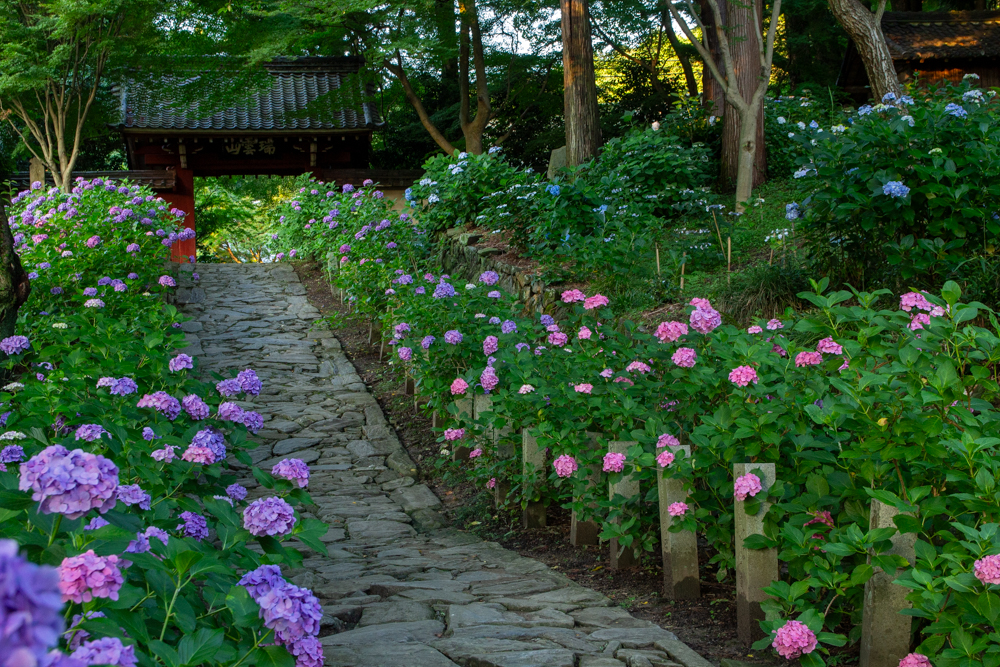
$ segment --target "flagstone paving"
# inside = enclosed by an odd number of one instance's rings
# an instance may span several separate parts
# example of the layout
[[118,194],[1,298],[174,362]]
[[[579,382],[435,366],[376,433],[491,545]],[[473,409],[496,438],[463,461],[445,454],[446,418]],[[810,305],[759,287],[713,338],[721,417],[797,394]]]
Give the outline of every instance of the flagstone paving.
[[[189,265],[182,268],[177,305],[194,319],[184,324],[190,345],[186,352],[199,357],[200,371],[254,368],[265,386],[253,404],[267,419],[251,457],[266,470],[287,455],[304,460],[312,467],[309,491],[316,505],[300,509],[331,526],[323,540],[329,551],[325,558],[303,547],[303,568],[285,573],[294,583],[312,589],[325,608],[321,634],[327,665],[334,667],[432,667],[456,665],[511,667],[622,667],[658,666],[709,667],[708,663],[668,631],[612,605],[606,596],[581,586],[543,564],[447,526],[435,494],[417,480],[417,470],[333,334],[306,299],[306,291],[289,265],[199,264],[200,282],[192,283]],[[250,489],[251,499],[263,493],[250,475],[241,482]]]

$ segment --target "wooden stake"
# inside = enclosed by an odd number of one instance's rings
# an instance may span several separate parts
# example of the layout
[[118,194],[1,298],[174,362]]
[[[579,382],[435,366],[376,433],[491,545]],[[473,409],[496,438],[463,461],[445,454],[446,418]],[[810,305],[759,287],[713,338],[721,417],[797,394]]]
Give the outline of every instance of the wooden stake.
[[770,250],[769,262],[769,266],[772,265],[773,261],[774,250],[773,247]]
[[658,279],[661,275],[661,269],[660,256],[658,244],[655,249],[656,261],[657,273]]
[[727,236],[726,242],[727,248],[727,284],[731,284],[731,237]]
[[682,255],[681,271],[680,284],[680,291],[683,291],[684,287],[684,280],[686,264],[686,251]]

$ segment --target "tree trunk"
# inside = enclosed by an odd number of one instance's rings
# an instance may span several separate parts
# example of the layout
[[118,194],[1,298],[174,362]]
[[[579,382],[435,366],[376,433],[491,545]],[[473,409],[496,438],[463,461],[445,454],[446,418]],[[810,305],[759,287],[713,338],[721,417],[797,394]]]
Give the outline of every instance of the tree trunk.
[[[710,113],[720,118],[727,113],[724,89],[711,73],[709,67],[703,67],[702,87],[703,93],[703,103]],[[715,19],[708,0],[702,0],[700,8],[701,19],[704,26],[703,35],[704,42],[706,47],[720,71],[724,70],[715,27]],[[722,0],[719,3],[719,10],[723,25],[727,25],[727,3]]]
[[[459,0],[460,30],[459,53],[459,90],[461,98],[459,118],[462,131],[466,141],[466,151],[478,156],[483,153],[482,135],[491,116],[490,96],[487,84],[485,58],[477,7],[475,0]],[[474,68],[476,77],[476,116],[470,119],[470,46],[471,48],[471,62]]]
[[5,338],[14,334],[18,311],[21,306],[27,299],[30,293],[30,282],[20,262],[19,256],[14,252],[12,235],[8,222],[6,210],[6,195],[0,192],[0,338]]
[[900,96],[900,86],[891,55],[882,32],[880,23],[868,8],[857,0],[828,0],[830,8],[838,22],[853,41],[864,64],[873,96],[879,102],[884,95],[890,92]]
[[594,67],[588,0],[560,0],[564,74],[564,113],[566,129],[566,166],[576,166],[596,156],[601,144],[601,134]]
[[405,96],[416,112],[421,123],[438,146],[449,156],[456,152],[454,147],[433,123],[422,102],[410,84],[404,68],[401,54],[397,51],[398,64],[394,64],[387,59],[383,61],[383,66],[398,79],[403,89]]
[[[745,100],[751,99],[761,80],[760,43],[761,25],[755,25],[753,10],[750,5],[737,1],[726,2],[728,40],[734,63],[740,96]],[[721,152],[721,169],[720,178],[723,189],[729,190],[738,182],[744,156],[746,137],[744,133],[745,118],[741,119],[736,110],[727,108],[723,121]],[[753,188],[766,181],[766,156],[764,146],[763,100],[752,113],[758,125],[752,142],[758,148],[751,172]],[[752,0],[756,3],[758,17],[762,15],[763,0]],[[746,201],[738,196],[736,201]]]
[[670,46],[674,51],[681,65],[684,75],[689,95],[696,97],[699,91],[696,78],[688,54],[684,53],[680,43],[673,28],[673,22],[669,10],[664,9],[661,16],[661,22],[666,33]]
[[[748,201],[756,184],[756,179],[759,173],[758,165],[764,152],[764,148],[762,128],[763,124],[763,104],[750,106],[740,121],[739,128],[739,138],[737,154],[736,185],[736,201],[740,203]],[[738,113],[727,114],[727,118],[738,119]]]

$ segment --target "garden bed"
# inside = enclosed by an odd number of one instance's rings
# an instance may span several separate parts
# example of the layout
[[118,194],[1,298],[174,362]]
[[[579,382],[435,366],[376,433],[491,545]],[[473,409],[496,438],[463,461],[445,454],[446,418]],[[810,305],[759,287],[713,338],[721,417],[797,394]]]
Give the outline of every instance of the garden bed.
[[640,570],[612,572],[607,568],[607,547],[574,547],[569,544],[570,512],[557,507],[548,507],[548,527],[536,530],[520,530],[517,517],[494,511],[491,496],[464,479],[437,465],[441,445],[437,442],[428,417],[414,411],[413,397],[404,394],[402,378],[386,357],[380,361],[378,344],[369,344],[367,323],[352,318],[334,297],[320,265],[314,262],[295,263],[295,269],[306,288],[309,301],[325,316],[338,318],[336,334],[349,358],[378,401],[404,446],[419,468],[421,477],[442,501],[446,515],[458,527],[499,543],[522,555],[534,558],[565,574],[580,584],[598,590],[637,617],[650,620],[671,631],[700,654],[717,664],[725,658],[763,664],[777,664],[770,655],[742,646],[737,637],[735,591],[734,585],[715,583],[714,570],[705,566],[708,559],[703,549],[700,555],[702,598],[691,601],[670,601],[661,597],[662,573],[659,563],[649,559]]

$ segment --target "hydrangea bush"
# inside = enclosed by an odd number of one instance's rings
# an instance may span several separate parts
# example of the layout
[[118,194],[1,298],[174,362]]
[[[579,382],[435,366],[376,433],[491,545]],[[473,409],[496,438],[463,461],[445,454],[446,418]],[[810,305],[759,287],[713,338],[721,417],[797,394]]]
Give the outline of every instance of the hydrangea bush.
[[[266,496],[247,506],[247,490],[236,481],[250,472],[249,435],[262,428],[264,418],[250,404],[263,386],[251,368],[211,383],[196,380],[197,359],[176,351],[185,346],[179,312],[163,300],[177,283],[165,265],[172,242],[189,234],[177,226],[183,216],[144,188],[95,180],[77,182],[71,194],[34,189],[14,198],[10,222],[21,259],[32,280],[32,295],[21,311],[16,334],[0,342],[6,383],[0,392],[3,449],[0,458],[0,577],[3,581],[0,625],[18,628],[15,610],[33,610],[20,631],[0,634],[0,655],[20,659],[8,664],[154,666],[269,664],[304,667],[322,665],[315,597],[281,578],[280,571],[301,564],[301,544],[323,552],[323,522],[301,519],[295,507],[308,502],[308,470],[294,462],[276,466],[276,476],[254,468],[253,474]],[[264,567],[274,568],[270,596],[254,597],[240,577]]]

